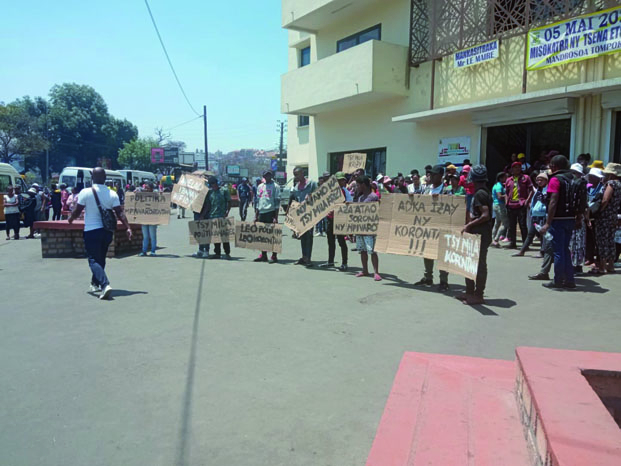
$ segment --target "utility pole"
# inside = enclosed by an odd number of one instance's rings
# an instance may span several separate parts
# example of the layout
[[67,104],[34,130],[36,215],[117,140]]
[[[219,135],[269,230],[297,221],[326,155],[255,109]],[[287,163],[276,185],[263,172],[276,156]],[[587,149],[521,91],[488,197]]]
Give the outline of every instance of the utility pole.
[[279,150],[278,163],[280,171],[284,171],[283,161],[284,141],[284,133],[286,130],[286,126],[285,128],[286,122],[284,121],[280,121],[280,119],[277,123],[277,130],[280,134],[279,141]]
[[207,125],[207,120],[206,105],[204,105],[203,109],[204,131],[204,142],[205,158],[206,168],[207,172],[209,170],[209,166],[208,161],[209,161],[208,150],[208,146]]

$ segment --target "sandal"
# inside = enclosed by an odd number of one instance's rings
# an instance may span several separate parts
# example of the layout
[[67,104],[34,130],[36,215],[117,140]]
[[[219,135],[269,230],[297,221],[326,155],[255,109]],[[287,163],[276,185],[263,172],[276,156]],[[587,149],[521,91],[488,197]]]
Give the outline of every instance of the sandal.
[[591,270],[587,272],[587,274],[592,275],[602,275],[606,274],[606,272],[597,268],[592,268]]
[[361,271],[362,272],[358,272],[355,276],[356,277],[364,277],[369,276],[369,274]]
[[378,273],[374,274],[374,280],[377,281],[382,281],[382,277],[378,274],[376,274]]

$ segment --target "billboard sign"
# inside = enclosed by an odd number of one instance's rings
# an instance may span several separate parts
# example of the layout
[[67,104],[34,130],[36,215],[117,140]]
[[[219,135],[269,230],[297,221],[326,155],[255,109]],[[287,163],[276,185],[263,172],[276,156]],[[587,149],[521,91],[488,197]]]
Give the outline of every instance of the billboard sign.
[[151,163],[164,163],[164,149],[162,148],[152,148],[151,151]]
[[240,166],[238,165],[227,165],[226,169],[226,173],[229,175],[240,175]]

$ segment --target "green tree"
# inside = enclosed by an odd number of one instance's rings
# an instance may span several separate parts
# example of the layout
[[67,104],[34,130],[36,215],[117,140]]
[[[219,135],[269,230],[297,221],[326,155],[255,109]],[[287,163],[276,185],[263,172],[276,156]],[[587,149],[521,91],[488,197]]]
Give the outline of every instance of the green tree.
[[7,163],[14,161],[18,155],[24,156],[27,166],[32,164],[31,159],[39,157],[48,145],[45,128],[45,114],[47,110],[47,102],[39,97],[33,100],[28,97],[24,97],[6,105],[0,103],[0,161]]
[[124,144],[118,153],[118,162],[120,166],[126,169],[142,170],[147,171],[154,171],[156,167],[155,165],[151,163],[151,148],[159,147],[158,141],[153,138],[138,138]]
[[137,128],[127,120],[119,120],[110,115],[104,99],[90,86],[71,83],[65,83],[61,85],[54,85],[50,91],[50,99],[49,124],[52,143],[51,162],[56,169],[60,169],[73,160],[78,165],[94,167],[101,158],[111,159],[115,168],[117,164],[117,153],[124,143],[136,138],[138,134]]

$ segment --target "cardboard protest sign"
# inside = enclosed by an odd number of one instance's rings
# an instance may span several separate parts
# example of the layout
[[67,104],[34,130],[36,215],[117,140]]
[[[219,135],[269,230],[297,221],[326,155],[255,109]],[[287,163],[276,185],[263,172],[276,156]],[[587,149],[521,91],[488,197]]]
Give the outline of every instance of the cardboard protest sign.
[[425,195],[387,194],[382,196],[379,212],[380,217],[376,247],[376,252],[423,257],[436,260],[438,256],[438,249],[441,230],[461,229],[465,223],[466,213],[465,197],[441,195],[435,196]]
[[379,216],[380,202],[366,202],[364,203],[338,204],[335,209],[334,224],[334,235],[377,235],[379,226]]
[[302,228],[301,222],[297,218],[293,218],[292,214],[293,215],[299,207],[302,204],[296,201],[291,201],[288,208],[286,217],[285,218],[284,225],[293,231],[296,232]]
[[290,205],[285,224],[299,235],[301,235],[312,228],[331,212],[335,207],[343,198],[343,194],[336,178],[332,176],[325,182],[314,192],[308,195],[304,202],[293,204]]
[[452,274],[460,275],[472,280],[476,280],[481,244],[480,235],[466,233],[456,230],[444,230],[440,233],[438,261],[438,269],[447,271]]
[[184,208],[189,209],[195,212],[200,212],[202,208],[208,189],[203,179],[199,176],[184,174],[181,177],[178,183],[174,185],[171,198],[172,203],[176,204]]
[[235,225],[235,247],[277,253],[282,253],[282,225],[277,224],[240,222]]
[[231,242],[235,237],[235,221],[233,217],[221,218],[206,220],[195,221],[189,222],[190,240],[190,244],[205,244],[224,243]]
[[348,154],[344,154],[343,165],[342,172],[349,174],[355,173],[354,172],[359,169],[365,169],[366,165],[366,161],[367,155],[364,153],[350,153]]
[[171,210],[170,205],[171,201],[171,197],[170,193],[147,192],[127,192],[125,199],[124,210],[129,223],[133,223],[145,225],[168,225],[169,223]]

